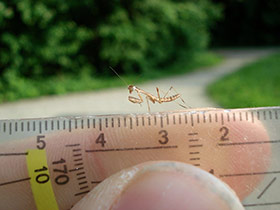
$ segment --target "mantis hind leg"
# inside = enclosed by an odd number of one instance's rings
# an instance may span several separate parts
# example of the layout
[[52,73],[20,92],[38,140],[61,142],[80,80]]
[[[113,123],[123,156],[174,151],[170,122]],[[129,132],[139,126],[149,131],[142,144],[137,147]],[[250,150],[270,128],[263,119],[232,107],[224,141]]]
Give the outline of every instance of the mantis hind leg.
[[176,101],[175,102],[180,106],[186,109],[191,108],[192,107],[188,106],[181,96],[175,89],[172,85],[166,93],[165,93],[163,98],[165,98],[170,92],[172,89],[177,95],[178,93],[179,97],[183,104],[181,104]]

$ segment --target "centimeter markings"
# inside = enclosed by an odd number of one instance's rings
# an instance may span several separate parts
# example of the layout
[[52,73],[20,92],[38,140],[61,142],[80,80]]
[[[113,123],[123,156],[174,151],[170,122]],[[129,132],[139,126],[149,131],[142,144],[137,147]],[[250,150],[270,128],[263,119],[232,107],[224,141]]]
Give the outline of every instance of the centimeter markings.
[[[210,111],[206,112],[187,112],[169,113],[145,115],[141,115],[141,114],[133,116],[127,115],[122,116],[102,117],[97,116],[93,117],[75,118],[56,118],[16,120],[0,120],[0,136],[5,135],[11,135],[22,132],[35,132],[40,134],[53,131],[62,130],[70,132],[77,129],[89,129],[93,128],[101,131],[107,128],[113,128],[126,127],[132,129],[141,126],[145,127],[148,126],[155,126],[159,124],[161,128],[171,125],[183,124],[183,123],[191,125],[193,127],[202,123],[219,123],[223,126],[225,122],[234,121],[246,121],[250,120],[253,124],[255,120],[279,120],[279,109],[266,110],[262,109],[251,110],[245,109],[244,110],[240,109],[240,110],[213,112]],[[178,114],[178,119],[174,116]],[[220,146],[226,146],[221,144]]]
[[[253,123],[258,120],[264,121],[269,120],[279,120],[280,108],[265,108],[263,109],[250,109],[228,110],[218,111],[220,110],[206,111],[169,113],[142,115],[141,114],[132,116],[128,115],[118,116],[102,116],[71,118],[56,118],[15,120],[0,120],[0,137],[11,136],[19,133],[32,132],[39,134],[62,130],[71,132],[77,129],[95,129],[102,131],[108,128],[117,128],[124,127],[128,129],[133,129],[140,126],[144,127],[153,126],[167,127],[170,125],[177,125],[186,124],[193,127],[205,123],[219,123],[223,125],[228,122],[249,121]],[[74,163],[74,168],[70,169],[69,172],[75,173],[79,191],[73,196],[80,196],[89,192],[90,188],[89,184],[97,184],[103,181],[88,181],[83,164],[82,150],[80,143],[64,145],[68,148],[72,150]],[[200,149],[203,145],[200,141],[198,132],[189,132],[187,139],[189,143],[189,161],[196,166],[200,166]],[[177,148],[177,145],[163,146],[136,148],[119,148],[99,150],[85,150],[85,152],[97,152],[135,150],[162,149],[168,149]],[[220,174],[219,177],[224,178],[236,176],[249,176],[267,174],[280,174],[280,171],[259,172],[232,174]],[[255,144],[280,143],[280,140],[273,140],[269,141],[247,142],[222,143],[218,143],[217,146],[232,146],[246,144]],[[0,183],[0,186],[21,182],[30,181],[30,176],[22,179]],[[274,205],[280,205],[280,202],[273,202],[275,203],[242,204],[247,207]],[[278,179],[274,177],[258,196],[258,199],[262,197],[269,187]],[[0,153],[0,156],[15,156],[28,155],[28,152],[20,153]]]

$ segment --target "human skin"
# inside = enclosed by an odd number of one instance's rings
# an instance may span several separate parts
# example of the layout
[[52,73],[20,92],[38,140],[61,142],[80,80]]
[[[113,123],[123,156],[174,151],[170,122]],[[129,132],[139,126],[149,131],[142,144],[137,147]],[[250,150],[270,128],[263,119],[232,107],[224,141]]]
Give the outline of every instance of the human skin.
[[[181,127],[184,125],[169,125],[168,132],[171,141],[167,143],[173,145],[172,139],[175,139],[179,149],[171,150],[128,151],[109,153],[83,153],[83,165],[88,182],[107,178],[125,168],[129,168],[141,163],[153,160],[164,160],[185,162],[189,163],[189,147],[185,146],[186,140],[185,130],[198,132],[203,146],[200,150],[200,167],[206,171],[210,171],[214,166],[214,175],[228,174],[229,173],[235,174],[243,172],[247,170],[265,171],[269,165],[270,149],[270,144],[256,144],[247,146],[225,147],[217,147],[217,142],[224,131],[221,132],[221,124],[212,124],[206,123],[196,127]],[[68,209],[82,198],[77,196],[73,196],[77,191],[77,179],[75,173],[68,173],[70,182],[66,185],[56,185],[54,180],[56,176],[51,163],[62,158],[66,160],[68,169],[74,168],[74,162],[72,158],[72,152],[64,145],[79,142],[81,143],[81,150],[96,148],[96,140],[99,134],[90,129],[86,130],[78,129],[71,132],[62,131],[51,133],[46,136],[47,145],[46,149],[49,169],[54,193],[60,209]],[[117,146],[122,148],[127,147],[149,145],[157,145],[159,137],[158,132],[162,128],[156,127],[139,127],[132,129],[118,129],[108,128],[106,131],[106,148],[113,148]],[[0,187],[0,207],[4,209],[27,209],[31,210],[36,208],[29,182],[29,181]],[[233,119],[233,115],[229,115],[229,120],[222,125],[229,129],[228,142],[264,141],[269,139],[265,129],[260,121],[256,121],[251,124],[251,119],[240,121]],[[1,157],[0,165],[2,169],[0,177],[0,181],[4,181],[15,180],[21,178],[28,177],[25,157]],[[235,191],[240,200],[244,199],[247,196],[253,191],[263,178],[262,176],[248,177],[238,176],[236,177],[219,177],[224,181]],[[30,138],[3,144],[0,147],[0,152],[14,151],[13,152],[25,151],[31,148],[36,148],[36,138]],[[174,117],[177,123],[179,115],[175,113]],[[88,187],[92,189],[97,185],[92,185]],[[135,140],[135,136],[139,138]]]
[[217,210],[240,210],[244,209],[235,193],[224,183],[210,174],[198,168],[185,163],[165,161],[159,161],[157,162],[147,162],[121,171],[107,179],[82,199],[72,210],[87,210],[100,209],[123,210],[173,210]]

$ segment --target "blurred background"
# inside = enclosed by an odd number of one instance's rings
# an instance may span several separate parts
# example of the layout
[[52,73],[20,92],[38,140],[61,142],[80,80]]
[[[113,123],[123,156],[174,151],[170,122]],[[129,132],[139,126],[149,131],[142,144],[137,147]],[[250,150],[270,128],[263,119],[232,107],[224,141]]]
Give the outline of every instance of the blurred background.
[[[182,96],[190,107],[220,106],[229,108],[255,106],[277,106],[280,101],[280,56],[279,52],[280,38],[280,2],[276,0],[154,0],[79,0],[36,0],[0,0],[0,118],[42,117],[66,115],[147,112],[146,100],[142,107],[127,101],[128,90],[126,86],[109,67],[113,67],[127,83],[132,83],[155,95],[157,86],[163,96],[172,85]],[[161,106],[151,106],[151,111],[182,109],[175,103]],[[176,94],[171,91],[169,95]]]

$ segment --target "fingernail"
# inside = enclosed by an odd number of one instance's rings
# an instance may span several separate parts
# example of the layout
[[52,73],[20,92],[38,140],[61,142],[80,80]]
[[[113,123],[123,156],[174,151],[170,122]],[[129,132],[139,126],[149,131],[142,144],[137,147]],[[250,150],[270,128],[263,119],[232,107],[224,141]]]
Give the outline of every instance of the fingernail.
[[[111,209],[116,210],[158,210],[170,209],[175,210],[191,209],[208,210],[217,209],[221,210],[232,209],[242,209],[244,208],[239,208],[232,201],[225,200],[220,194],[220,189],[215,190],[215,182],[217,181],[223,183],[214,177],[208,176],[215,179],[215,181],[211,180],[210,183],[214,183],[210,188],[208,184],[204,184],[207,179],[200,179],[201,172],[197,175],[191,174],[189,175],[177,170],[154,170],[148,171],[134,178],[123,191],[120,196],[115,202]],[[221,188],[222,184],[218,183],[217,187]],[[238,199],[234,199],[238,202]]]

